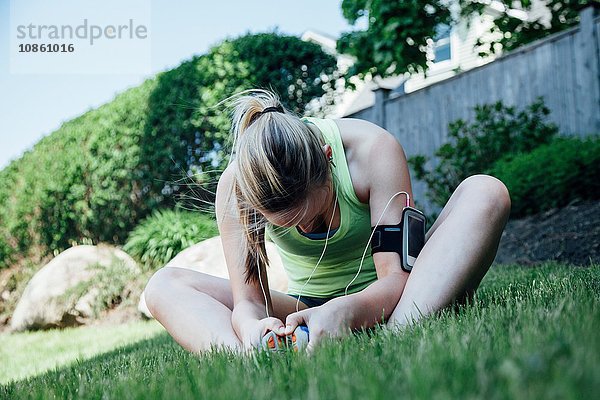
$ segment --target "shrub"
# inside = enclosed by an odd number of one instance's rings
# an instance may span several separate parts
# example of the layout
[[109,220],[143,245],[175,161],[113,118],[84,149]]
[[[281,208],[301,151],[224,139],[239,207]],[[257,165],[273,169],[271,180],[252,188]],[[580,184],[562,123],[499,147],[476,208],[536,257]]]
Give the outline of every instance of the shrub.
[[490,169],[497,160],[522,152],[527,152],[551,140],[558,133],[558,129],[554,124],[543,121],[550,111],[544,104],[541,97],[518,114],[514,107],[504,106],[500,101],[494,104],[475,106],[475,121],[469,124],[460,119],[449,124],[449,142],[441,146],[435,153],[438,163],[433,169],[426,169],[426,165],[429,160],[423,155],[412,156],[408,162],[413,168],[416,178],[425,181],[428,186],[427,196],[436,204],[444,206],[452,193],[462,180],[473,174],[483,173]]
[[517,216],[523,216],[556,207],[563,206],[575,199],[600,199],[600,137],[596,136],[587,139],[571,138],[556,138],[550,143],[542,146],[529,153],[516,155],[511,159],[504,159],[497,162],[490,172],[505,183],[511,195],[512,203],[512,215]]
[[212,216],[196,212],[173,210],[154,211],[151,216],[142,221],[131,233],[123,249],[130,255],[141,261],[146,269],[158,268],[164,265],[181,251],[205,239],[218,235],[218,230],[216,222]]

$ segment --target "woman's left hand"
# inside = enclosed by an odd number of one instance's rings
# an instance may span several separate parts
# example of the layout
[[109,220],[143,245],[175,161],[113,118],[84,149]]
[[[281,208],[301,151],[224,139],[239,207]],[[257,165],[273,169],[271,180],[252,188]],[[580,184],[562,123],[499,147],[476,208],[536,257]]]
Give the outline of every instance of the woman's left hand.
[[325,337],[339,337],[349,334],[351,330],[350,327],[351,316],[348,307],[344,307],[344,302],[339,299],[333,299],[324,305],[304,310],[288,315],[286,321],[285,334],[288,335],[292,333],[298,325],[307,325],[309,332],[309,342],[307,348],[308,353],[312,352],[317,344]]

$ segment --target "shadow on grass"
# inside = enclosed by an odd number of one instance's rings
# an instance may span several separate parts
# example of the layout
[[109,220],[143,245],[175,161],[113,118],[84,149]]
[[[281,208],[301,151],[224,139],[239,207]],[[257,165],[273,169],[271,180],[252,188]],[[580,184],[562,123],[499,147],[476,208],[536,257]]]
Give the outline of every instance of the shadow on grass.
[[[147,339],[143,339],[135,342],[82,360],[77,359],[69,364],[60,366],[37,375],[19,380],[14,380],[0,386],[0,398],[9,398],[12,391],[17,388],[22,388],[29,387],[33,385],[46,384],[59,381],[67,374],[74,373],[81,369],[87,371],[95,369],[100,365],[122,361],[141,352],[147,352],[148,348],[164,350],[176,350],[180,349],[179,345],[173,341],[167,332],[162,332],[151,338]],[[3,396],[8,395],[8,397]]]

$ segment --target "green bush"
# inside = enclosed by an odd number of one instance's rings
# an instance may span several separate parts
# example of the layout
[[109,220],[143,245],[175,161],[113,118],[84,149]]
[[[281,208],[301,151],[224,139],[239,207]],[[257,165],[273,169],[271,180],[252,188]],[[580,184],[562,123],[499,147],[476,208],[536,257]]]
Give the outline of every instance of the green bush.
[[131,233],[123,249],[130,255],[141,261],[147,270],[163,266],[181,251],[205,239],[218,235],[218,230],[216,222],[212,216],[196,212],[173,210],[157,210],[139,224]]
[[435,153],[437,165],[430,169],[425,167],[429,160],[423,155],[414,156],[409,159],[409,163],[413,169],[417,178],[425,182],[428,186],[427,196],[436,204],[444,206],[455,189],[468,176],[488,171],[496,161],[502,158],[507,159],[516,154],[529,151],[549,141],[559,132],[554,124],[546,122],[545,119],[550,112],[540,97],[524,110],[517,113],[514,107],[507,107],[500,102],[475,107],[475,121],[469,124],[460,119],[449,124],[449,142],[441,146]]
[[[162,72],[138,86],[119,94],[114,100],[65,123],[56,131],[40,140],[33,148],[0,172],[0,268],[8,266],[19,256],[26,256],[33,245],[46,252],[60,251],[81,242],[122,244],[131,230],[155,209],[170,208],[192,196],[211,204],[217,175],[227,162],[230,121],[225,109],[212,107],[219,101],[244,89],[269,87],[280,94],[282,101],[287,108],[299,114],[320,111],[309,106],[312,100],[322,97],[329,105],[336,74],[336,59],[323,52],[318,44],[305,42],[294,36],[286,36],[275,33],[263,33],[244,36],[223,42],[204,55],[194,57],[172,70]],[[208,181],[207,190],[200,190],[196,184]]]
[[512,201],[512,215],[517,216],[523,216],[556,207],[563,206],[575,199],[600,199],[600,137],[596,136],[587,139],[571,138],[556,138],[551,143],[541,146],[529,153],[516,155],[511,159],[498,161],[489,173],[504,182],[509,190]]

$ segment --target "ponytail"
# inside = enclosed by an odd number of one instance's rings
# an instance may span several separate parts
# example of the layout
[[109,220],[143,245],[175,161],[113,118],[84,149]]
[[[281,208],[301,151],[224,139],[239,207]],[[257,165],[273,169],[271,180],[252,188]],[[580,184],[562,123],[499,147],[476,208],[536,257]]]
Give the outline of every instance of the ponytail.
[[296,207],[306,200],[311,190],[326,183],[330,173],[327,160],[321,149],[325,143],[324,138],[311,130],[295,115],[284,108],[278,96],[273,92],[261,89],[252,89],[243,91],[220,102],[234,98],[233,107],[231,133],[233,140],[232,152],[229,164],[235,159],[233,190],[237,200],[240,222],[245,232],[245,279],[247,283],[259,281],[259,269],[263,270],[269,263],[266,251],[264,237],[267,220],[257,209],[273,212],[285,211]]

